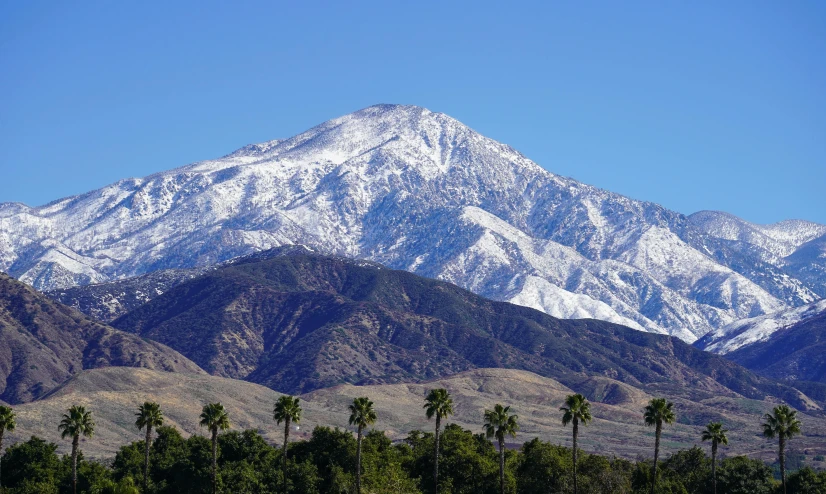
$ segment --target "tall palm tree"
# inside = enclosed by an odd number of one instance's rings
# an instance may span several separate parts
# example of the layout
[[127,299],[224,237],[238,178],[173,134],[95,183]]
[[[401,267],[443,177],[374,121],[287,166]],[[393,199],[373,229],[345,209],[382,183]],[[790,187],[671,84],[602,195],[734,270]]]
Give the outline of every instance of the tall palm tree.
[[152,429],[163,425],[164,419],[159,404],[154,402],[147,402],[139,406],[136,415],[136,420],[135,425],[140,430],[145,429],[146,434],[145,441],[145,458],[144,471],[143,488],[144,492],[148,492],[148,478],[150,458],[150,450]]
[[228,414],[221,403],[211,403],[203,407],[200,417],[199,425],[207,428],[211,432],[212,450],[212,462],[211,477],[213,494],[217,494],[217,483],[216,479],[217,465],[217,446],[218,430],[228,430],[230,426]]
[[764,436],[768,438],[773,438],[777,437],[779,440],[779,459],[781,471],[781,478],[784,494],[786,490],[785,459],[785,446],[787,440],[801,432],[801,423],[796,417],[797,412],[793,410],[787,405],[783,404],[778,406],[773,409],[773,413],[764,415],[765,422],[762,424]]
[[284,492],[287,493],[287,457],[288,439],[291,422],[300,423],[302,409],[299,404],[299,398],[285,395],[280,397],[277,401],[274,408],[273,415],[274,420],[279,424],[283,421],[285,424],[284,435],[283,458]]
[[82,406],[75,405],[68,409],[66,414],[64,414],[58,428],[61,433],[62,438],[72,438],[72,472],[73,492],[77,494],[77,458],[79,450],[79,437],[82,435],[89,438],[93,437],[95,424],[92,418],[91,411],[88,411]]
[[723,428],[722,423],[718,422],[710,422],[706,427],[702,434],[702,441],[711,441],[712,447],[712,470],[713,494],[716,494],[716,461],[718,444],[728,445],[728,439],[726,435],[727,430]]
[[577,448],[578,426],[581,421],[584,426],[592,420],[590,409],[590,404],[584,396],[580,394],[566,396],[565,405],[567,406],[560,407],[560,411],[563,411],[562,423],[564,427],[570,423],[573,423],[573,450],[574,494],[578,494],[577,471]]
[[496,437],[499,443],[500,463],[500,488],[501,494],[505,493],[504,480],[504,458],[505,436],[508,435],[515,437],[519,427],[517,415],[510,415],[510,406],[504,407],[500,404],[496,404],[492,410],[485,410],[484,413],[486,436],[489,438]]
[[349,424],[358,426],[357,437],[357,474],[356,478],[357,494],[361,494],[361,455],[362,435],[364,428],[374,423],[377,419],[377,415],[373,407],[375,405],[366,397],[360,397],[354,399],[353,403],[349,407],[351,414],[349,418]]
[[[2,446],[3,436],[5,431],[14,431],[16,423],[15,420],[15,413],[11,407],[0,405],[0,457],[2,457]],[[0,470],[0,492],[2,492],[2,473]]]
[[447,390],[443,388],[438,389],[432,389],[427,396],[423,408],[425,409],[427,418],[430,419],[436,416],[435,441],[434,464],[434,492],[438,493],[438,472],[439,456],[440,434],[441,419],[453,414],[453,402]]
[[657,467],[660,441],[662,428],[663,424],[673,424],[676,418],[673,408],[674,404],[668,401],[664,398],[653,398],[644,409],[644,420],[646,425],[651,426],[655,426],[655,451],[654,458],[653,475],[651,487],[651,494],[654,494],[657,478]]

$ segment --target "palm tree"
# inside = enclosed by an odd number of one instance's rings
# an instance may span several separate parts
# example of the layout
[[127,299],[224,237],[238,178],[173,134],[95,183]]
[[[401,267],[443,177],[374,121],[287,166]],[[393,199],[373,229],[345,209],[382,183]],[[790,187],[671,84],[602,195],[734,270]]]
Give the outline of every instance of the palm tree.
[[284,492],[287,493],[287,457],[288,439],[291,422],[300,422],[302,409],[299,404],[299,398],[285,395],[280,397],[277,401],[274,408],[273,415],[274,420],[279,424],[283,421],[285,424],[284,437],[283,458]]
[[676,418],[673,408],[674,404],[668,401],[664,398],[653,398],[644,409],[644,416],[645,424],[649,426],[655,426],[655,448],[651,494],[654,494],[657,477],[657,468],[659,449],[662,427],[663,423],[668,424],[673,424]]
[[578,494],[577,473],[577,448],[578,426],[581,421],[584,426],[592,420],[590,409],[590,404],[584,396],[580,394],[566,396],[565,406],[561,407],[559,411],[563,411],[562,423],[564,427],[570,423],[573,423],[573,450],[574,494]]
[[217,446],[218,430],[229,430],[230,424],[228,414],[221,403],[211,403],[203,407],[200,417],[199,425],[207,428],[211,432],[212,450],[212,461],[211,478],[213,489],[213,494],[217,494],[217,483],[216,479],[217,463]]
[[772,414],[765,414],[764,418],[766,422],[762,424],[764,437],[773,438],[777,437],[779,440],[779,459],[781,471],[781,478],[784,494],[786,490],[785,459],[785,445],[787,440],[801,432],[801,423],[796,417],[797,412],[793,410],[787,405],[783,404],[774,408]]
[[515,437],[519,427],[517,415],[510,415],[510,406],[504,407],[500,404],[496,404],[492,410],[485,410],[484,414],[486,434],[487,438],[496,437],[499,443],[500,463],[500,488],[501,494],[505,493],[504,482],[504,458],[505,436],[508,435]]
[[436,416],[435,441],[434,464],[434,492],[438,493],[438,475],[439,453],[441,419],[453,414],[453,402],[447,390],[443,388],[431,390],[427,396],[423,408],[425,409],[427,418],[430,419]]
[[148,492],[148,478],[150,458],[150,449],[152,429],[163,425],[164,419],[158,403],[150,402],[146,402],[139,406],[136,415],[136,420],[135,425],[140,430],[145,429],[146,433],[145,444],[145,456],[144,473],[143,488],[144,492]]
[[360,397],[354,399],[353,403],[349,407],[351,414],[349,418],[349,424],[358,426],[357,439],[357,474],[356,478],[357,494],[361,494],[361,450],[363,429],[369,425],[373,424],[377,419],[377,415],[373,407],[373,402],[366,397]]
[[727,430],[723,428],[722,423],[718,422],[710,422],[706,427],[702,434],[702,441],[711,441],[712,447],[712,470],[713,494],[716,494],[716,461],[718,444],[728,445],[728,439],[726,435]]
[[[0,405],[0,457],[2,457],[2,446],[3,436],[5,431],[14,431],[16,423],[15,422],[15,413],[11,407]],[[2,475],[0,470],[0,492],[2,492]]]
[[66,414],[64,414],[58,428],[61,433],[62,438],[72,437],[72,472],[73,492],[76,494],[77,490],[77,458],[79,450],[79,438],[81,435],[91,438],[94,434],[94,422],[91,415],[91,411],[88,411],[82,406],[75,405],[68,409]]

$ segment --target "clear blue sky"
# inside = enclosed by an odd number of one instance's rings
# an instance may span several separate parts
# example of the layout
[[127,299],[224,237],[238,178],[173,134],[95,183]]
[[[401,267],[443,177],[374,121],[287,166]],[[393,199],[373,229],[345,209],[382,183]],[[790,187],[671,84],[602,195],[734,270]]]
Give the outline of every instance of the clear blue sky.
[[248,143],[288,137],[323,121],[377,103],[416,104],[451,115],[482,133],[513,146],[553,172],[686,213],[704,209],[724,210],[760,224],[795,217],[826,222],[826,1],[722,1],[580,2],[326,2],[0,2],[0,200],[39,205],[63,196],[84,192],[126,177],[141,176],[225,154]]

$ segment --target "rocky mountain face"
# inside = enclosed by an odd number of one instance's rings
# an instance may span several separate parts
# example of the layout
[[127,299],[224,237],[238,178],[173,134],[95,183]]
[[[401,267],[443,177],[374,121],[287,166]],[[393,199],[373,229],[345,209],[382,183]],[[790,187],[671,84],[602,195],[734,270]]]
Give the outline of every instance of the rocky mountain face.
[[68,307],[50,300],[27,285],[0,273],[0,367],[0,400],[14,404],[29,401],[47,393],[83,369],[113,366],[128,366],[179,372],[204,373],[198,366],[177,352],[162,344],[146,340],[104,325]]
[[484,296],[535,308],[557,317],[576,318],[591,317],[657,333],[672,334],[688,342],[735,321],[809,303],[825,295],[826,275],[821,257],[826,226],[795,220],[767,226],[753,225],[723,213],[703,212],[688,217],[648,202],[634,200],[547,172],[512,148],[482,136],[449,116],[413,106],[378,105],[329,121],[292,138],[247,146],[225,157],[142,178],[123,180],[101,189],[34,208],[14,203],[0,204],[0,268],[42,290],[106,281],[171,268],[203,266],[284,244],[306,244],[322,252],[377,261],[388,266],[455,283]]
[[653,334],[594,319],[561,320],[527,307],[486,299],[451,284],[364,261],[319,255],[299,248],[260,253],[209,271],[181,283],[112,322],[114,327],[163,343],[181,352],[213,375],[248,380],[282,392],[301,393],[344,383],[365,385],[425,381],[476,368],[505,368],[525,370],[558,380],[572,389],[584,388],[592,377],[610,378],[649,393],[665,394],[696,402],[718,396],[783,399],[803,409],[818,410],[822,407],[794,388],[758,376],[723,358],[697,349],[676,338]]

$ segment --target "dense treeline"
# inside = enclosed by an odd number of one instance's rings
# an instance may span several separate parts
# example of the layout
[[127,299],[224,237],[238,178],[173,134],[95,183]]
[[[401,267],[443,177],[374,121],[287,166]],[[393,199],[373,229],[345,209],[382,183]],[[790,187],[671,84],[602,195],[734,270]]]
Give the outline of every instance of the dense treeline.
[[[114,459],[104,463],[86,460],[76,444],[79,436],[94,437],[94,424],[90,412],[82,407],[71,407],[59,425],[64,437],[73,441],[72,455],[58,456],[57,445],[35,437],[8,447],[0,460],[3,487],[6,494],[59,494],[76,492],[101,494],[176,493],[356,493],[501,493],[618,493],[703,494],[715,492],[737,494],[775,494],[785,492],[770,466],[742,455],[713,462],[704,449],[697,447],[675,453],[656,464],[650,459],[629,460],[605,457],[534,439],[517,449],[499,448],[505,437],[518,434],[518,416],[499,404],[484,413],[484,433],[475,433],[452,423],[440,428],[439,422],[454,412],[448,392],[435,389],[425,400],[424,413],[437,421],[434,432],[412,431],[405,440],[394,443],[379,431],[366,429],[377,417],[370,399],[357,398],[350,407],[350,421],[360,433],[326,427],[316,427],[308,439],[276,446],[267,443],[256,430],[230,431],[229,413],[218,403],[206,405],[200,418],[210,437],[193,435],[185,439],[177,429],[163,425],[163,415],[157,404],[147,403],[138,408],[136,424],[146,438],[121,447]],[[786,476],[786,494],[826,493],[826,473],[803,468]],[[574,438],[591,419],[587,400],[580,395],[571,395],[561,410],[561,421],[573,427]],[[800,424],[781,406],[765,417],[764,434],[788,439]],[[285,432],[302,417],[298,398],[282,397],[274,408],[274,421],[285,424]],[[657,428],[657,436],[672,419],[671,403],[653,400],[644,412],[644,420]],[[726,444],[725,431],[720,424],[709,424],[701,439],[710,441],[716,457],[718,444]],[[14,429],[13,411],[0,406],[0,432]]]

